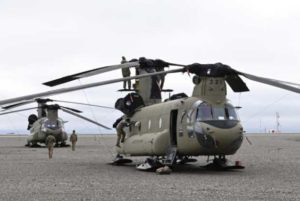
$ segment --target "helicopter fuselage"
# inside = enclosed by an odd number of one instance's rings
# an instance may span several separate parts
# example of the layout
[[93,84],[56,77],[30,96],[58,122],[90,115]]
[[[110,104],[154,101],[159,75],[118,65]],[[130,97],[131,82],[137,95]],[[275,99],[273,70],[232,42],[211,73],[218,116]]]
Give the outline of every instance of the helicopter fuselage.
[[35,121],[30,130],[30,134],[27,139],[27,142],[30,143],[34,144],[37,143],[45,143],[46,139],[48,135],[52,135],[56,138],[56,142],[63,142],[67,140],[68,138],[67,133],[64,131],[63,122],[62,120],[58,119],[54,121],[50,121],[48,118],[44,117]]
[[241,145],[243,138],[243,129],[237,116],[234,107],[226,101],[220,104],[212,104],[195,97],[189,97],[165,102],[144,107],[136,111],[130,118],[130,125],[126,133],[127,137],[121,148],[116,149],[118,153],[134,156],[164,156],[169,147],[177,147],[177,155],[187,156],[210,155],[230,155],[235,153]]

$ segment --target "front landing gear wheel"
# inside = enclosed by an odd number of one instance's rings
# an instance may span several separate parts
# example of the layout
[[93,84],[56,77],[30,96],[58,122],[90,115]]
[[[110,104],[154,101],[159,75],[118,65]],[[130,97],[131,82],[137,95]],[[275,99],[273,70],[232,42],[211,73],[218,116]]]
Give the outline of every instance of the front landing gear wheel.
[[244,169],[245,167],[241,165],[240,161],[236,161],[234,164],[225,158],[225,156],[220,156],[217,158],[218,157],[214,158],[214,159],[212,163],[206,165],[201,167],[212,170],[223,170],[240,169]]

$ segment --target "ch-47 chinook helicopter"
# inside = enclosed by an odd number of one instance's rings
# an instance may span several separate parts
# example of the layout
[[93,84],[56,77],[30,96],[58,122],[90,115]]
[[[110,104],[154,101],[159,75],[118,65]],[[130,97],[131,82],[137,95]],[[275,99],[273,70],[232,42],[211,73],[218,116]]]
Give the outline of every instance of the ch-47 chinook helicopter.
[[[118,154],[114,162],[116,164],[126,163],[131,161],[123,158],[123,156],[151,156],[145,163],[137,167],[140,169],[155,169],[162,164],[170,166],[175,164],[179,161],[182,163],[191,161],[189,157],[198,156],[214,156],[213,164],[218,167],[227,168],[244,168],[238,165],[229,166],[226,156],[234,154],[241,146],[243,139],[243,128],[237,116],[234,106],[230,104],[226,97],[227,91],[226,86],[226,82],[234,92],[244,92],[250,90],[239,76],[243,76],[251,80],[281,88],[295,92],[300,93],[299,85],[288,82],[256,76],[238,71],[226,65],[220,63],[214,64],[200,64],[196,63],[189,65],[183,65],[166,62],[162,60],[154,60],[142,58],[127,63],[103,67],[68,76],[44,83],[49,86],[53,86],[77,79],[122,68],[135,67],[139,74],[135,76],[115,79],[72,87],[59,89],[0,101],[0,105],[29,99],[57,94],[129,80],[136,79],[140,80],[135,89],[136,93],[130,93],[123,98],[117,100],[115,107],[124,113],[124,117],[128,120],[129,126],[124,143],[116,150]],[[195,74],[193,80],[194,88],[192,96],[181,94],[174,95],[164,102],[161,102],[161,90],[158,85],[162,75],[180,72],[186,72]],[[177,69],[163,71],[164,68],[170,66],[177,66]]]
[[[28,116],[28,125],[27,130],[30,130],[30,134],[27,138],[27,142],[25,146],[33,147],[37,147],[41,146],[37,143],[45,143],[47,136],[50,135],[54,136],[56,139],[56,145],[61,147],[66,146],[66,141],[68,140],[68,136],[64,128],[65,121],[58,117],[58,111],[59,109],[67,113],[78,117],[85,120],[102,127],[106,129],[111,129],[103,125],[90,119],[78,114],[82,111],[73,108],[61,106],[57,104],[48,105],[45,103],[54,101],[57,102],[64,102],[85,105],[95,106],[100,107],[105,107],[101,106],[81,103],[75,102],[56,100],[51,99],[47,98],[48,99],[37,98],[37,99],[19,102],[15,104],[3,106],[0,115],[4,115],[12,113],[30,110],[37,109],[37,115],[33,114]],[[33,102],[37,102],[39,106],[35,107],[29,108],[10,111],[8,110],[16,107],[27,104],[28,104]]]

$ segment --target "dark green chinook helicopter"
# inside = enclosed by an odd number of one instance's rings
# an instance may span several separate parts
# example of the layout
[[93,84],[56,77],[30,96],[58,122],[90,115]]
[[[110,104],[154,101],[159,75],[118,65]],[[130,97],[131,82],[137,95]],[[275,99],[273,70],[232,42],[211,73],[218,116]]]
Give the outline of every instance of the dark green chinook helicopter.
[[[226,97],[227,91],[226,82],[234,92],[244,92],[250,90],[239,76],[243,76],[251,80],[281,88],[298,93],[300,93],[299,85],[297,84],[252,75],[241,72],[221,63],[211,64],[202,64],[196,63],[189,65],[184,65],[169,63],[159,59],[155,60],[141,58],[123,64],[107,66],[71,75],[48,82],[44,83],[49,86],[53,86],[77,79],[94,75],[118,69],[134,67],[138,72],[136,76],[127,77],[98,82],[74,87],[64,88],[6,100],[0,101],[0,105],[7,104],[13,102],[57,94],[129,80],[137,80],[134,91],[124,97],[117,100],[115,107],[123,112],[128,124],[125,141],[116,149],[117,156],[113,164],[121,164],[131,161],[122,157],[127,156],[150,156],[145,162],[137,167],[142,170],[155,169],[163,165],[173,166],[178,163],[193,162],[193,156],[214,156],[213,165],[217,167],[226,168],[244,168],[238,164],[230,166],[225,156],[234,154],[241,146],[243,139],[243,128],[237,116],[235,107],[229,103]],[[165,75],[180,72],[187,72],[195,75],[193,79],[194,88],[193,93],[190,97],[184,94],[175,94],[165,101],[161,101],[161,92],[160,83]],[[176,69],[164,71],[164,67],[175,66],[178,68]]]

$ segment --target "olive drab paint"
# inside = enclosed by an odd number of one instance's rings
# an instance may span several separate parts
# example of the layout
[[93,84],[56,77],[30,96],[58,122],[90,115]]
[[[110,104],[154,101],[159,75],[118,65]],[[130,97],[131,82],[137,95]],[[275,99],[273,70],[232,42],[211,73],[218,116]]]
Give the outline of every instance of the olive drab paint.
[[[163,156],[171,145],[171,139],[170,130],[171,120],[170,115],[172,111],[177,111],[176,126],[176,132],[177,150],[178,154],[183,155],[195,156],[202,155],[227,155],[234,154],[241,145],[243,137],[243,129],[238,119],[230,120],[225,121],[233,121],[234,125],[230,127],[220,128],[210,124],[209,121],[196,121],[195,113],[197,112],[197,107],[202,103],[206,103],[213,107],[225,108],[225,105],[230,105],[226,101],[226,92],[224,79],[220,78],[210,78],[208,79],[202,79],[194,88],[193,97],[182,98],[157,104],[147,106],[140,109],[130,118],[131,126],[127,131],[127,138],[121,148],[117,148],[117,153],[134,156]],[[213,146],[206,146],[202,143],[199,135],[203,135],[207,138],[212,139]],[[200,127],[205,133],[197,133],[195,126]],[[235,107],[230,108],[234,110]]]

